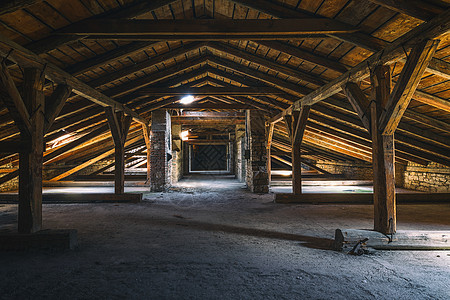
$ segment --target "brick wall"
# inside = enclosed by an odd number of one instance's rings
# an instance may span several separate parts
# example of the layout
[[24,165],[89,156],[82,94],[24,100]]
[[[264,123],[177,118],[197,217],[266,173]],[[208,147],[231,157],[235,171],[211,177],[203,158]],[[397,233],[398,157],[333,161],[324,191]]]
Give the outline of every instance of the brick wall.
[[435,192],[450,193],[450,167],[449,167],[435,163],[430,163],[425,167],[421,165],[412,163],[408,163],[405,170],[404,175],[404,187],[408,189],[429,192]]

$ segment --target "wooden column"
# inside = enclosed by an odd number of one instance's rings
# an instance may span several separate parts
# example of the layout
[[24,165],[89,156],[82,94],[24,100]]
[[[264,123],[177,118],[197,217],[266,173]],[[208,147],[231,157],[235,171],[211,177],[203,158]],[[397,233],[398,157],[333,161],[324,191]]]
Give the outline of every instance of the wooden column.
[[396,232],[396,210],[395,187],[395,162],[394,133],[425,71],[439,44],[439,40],[425,40],[413,47],[411,51],[394,88],[391,93],[391,82],[390,67],[382,65],[377,66],[371,71],[372,101],[368,100],[357,84],[349,82],[342,87],[343,90],[352,106],[358,114],[365,128],[370,132],[372,140],[372,155],[374,194],[374,229],[385,234],[391,234]]
[[285,120],[288,125],[288,129],[289,135],[291,139],[292,178],[292,189],[294,195],[298,195],[302,194],[301,167],[301,145],[303,136],[310,110],[310,106],[303,106],[300,111],[293,111],[292,116],[285,116]]
[[29,118],[30,127],[28,132],[21,131],[21,139],[29,145],[26,150],[19,152],[19,200],[18,223],[18,229],[19,233],[31,233],[39,231],[42,226],[42,174],[44,143],[44,122],[45,100],[43,92],[44,77],[41,70],[35,69],[24,69],[23,101],[30,117]]
[[273,135],[274,127],[274,123],[269,123],[266,127],[267,132],[266,133],[267,139],[266,137],[267,159],[267,170],[269,182],[269,186],[270,185],[271,179],[271,147]]
[[370,113],[372,145],[373,181],[374,207],[374,230],[387,234],[395,233],[396,229],[396,210],[394,168],[394,139],[393,134],[383,135],[379,128],[381,115],[389,99],[391,82],[390,70],[389,66],[378,66],[373,71],[371,75],[371,79],[373,90],[372,101],[370,107]]
[[15,151],[19,152],[19,198],[18,221],[18,229],[19,233],[33,233],[39,231],[42,226],[42,174],[44,143],[44,133],[48,131],[55,118],[58,115],[72,89],[65,85],[59,85],[50,97],[45,99],[43,89],[45,76],[42,70],[34,68],[26,68],[24,71],[23,94],[20,94],[6,66],[5,61],[0,64],[0,97],[20,132],[20,141]]
[[147,165],[147,172],[146,183],[149,183],[150,181],[150,155],[151,151],[150,132],[151,132],[149,126],[143,124],[142,126],[143,134],[146,146],[147,160],[146,167]]
[[132,120],[130,116],[125,116],[122,111],[116,112],[115,113],[111,107],[105,107],[105,113],[106,113],[113,138],[115,146],[115,194],[124,194],[125,168],[125,154],[124,147],[130,125]]

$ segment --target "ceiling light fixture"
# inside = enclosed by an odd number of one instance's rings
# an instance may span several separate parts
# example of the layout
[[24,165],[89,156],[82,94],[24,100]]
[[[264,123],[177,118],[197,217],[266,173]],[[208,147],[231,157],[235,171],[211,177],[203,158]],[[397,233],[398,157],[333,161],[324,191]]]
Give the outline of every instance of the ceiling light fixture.
[[184,97],[180,100],[181,105],[182,104],[189,104],[195,101],[195,99],[192,95],[188,95]]

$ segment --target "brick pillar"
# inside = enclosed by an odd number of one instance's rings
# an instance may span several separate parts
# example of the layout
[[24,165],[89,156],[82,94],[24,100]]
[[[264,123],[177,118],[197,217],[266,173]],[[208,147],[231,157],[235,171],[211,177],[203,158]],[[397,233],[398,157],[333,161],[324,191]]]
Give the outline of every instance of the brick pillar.
[[151,129],[150,162],[150,190],[156,192],[163,191],[171,185],[171,135],[170,116],[167,111],[163,110],[152,111],[151,121],[152,121]]
[[265,138],[265,120],[264,115],[262,112],[255,110],[246,110],[246,125],[247,145],[247,149],[250,150],[250,156],[247,162],[247,180],[246,180],[248,188],[255,193],[268,193],[269,189],[269,182],[267,168],[267,158]]

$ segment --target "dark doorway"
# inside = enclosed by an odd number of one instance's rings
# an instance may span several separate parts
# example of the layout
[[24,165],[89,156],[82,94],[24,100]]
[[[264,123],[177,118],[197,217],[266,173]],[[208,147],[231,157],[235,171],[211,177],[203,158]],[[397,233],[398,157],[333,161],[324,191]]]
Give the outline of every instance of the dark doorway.
[[228,169],[227,149],[227,145],[191,145],[190,167],[191,165],[190,171],[227,171]]

